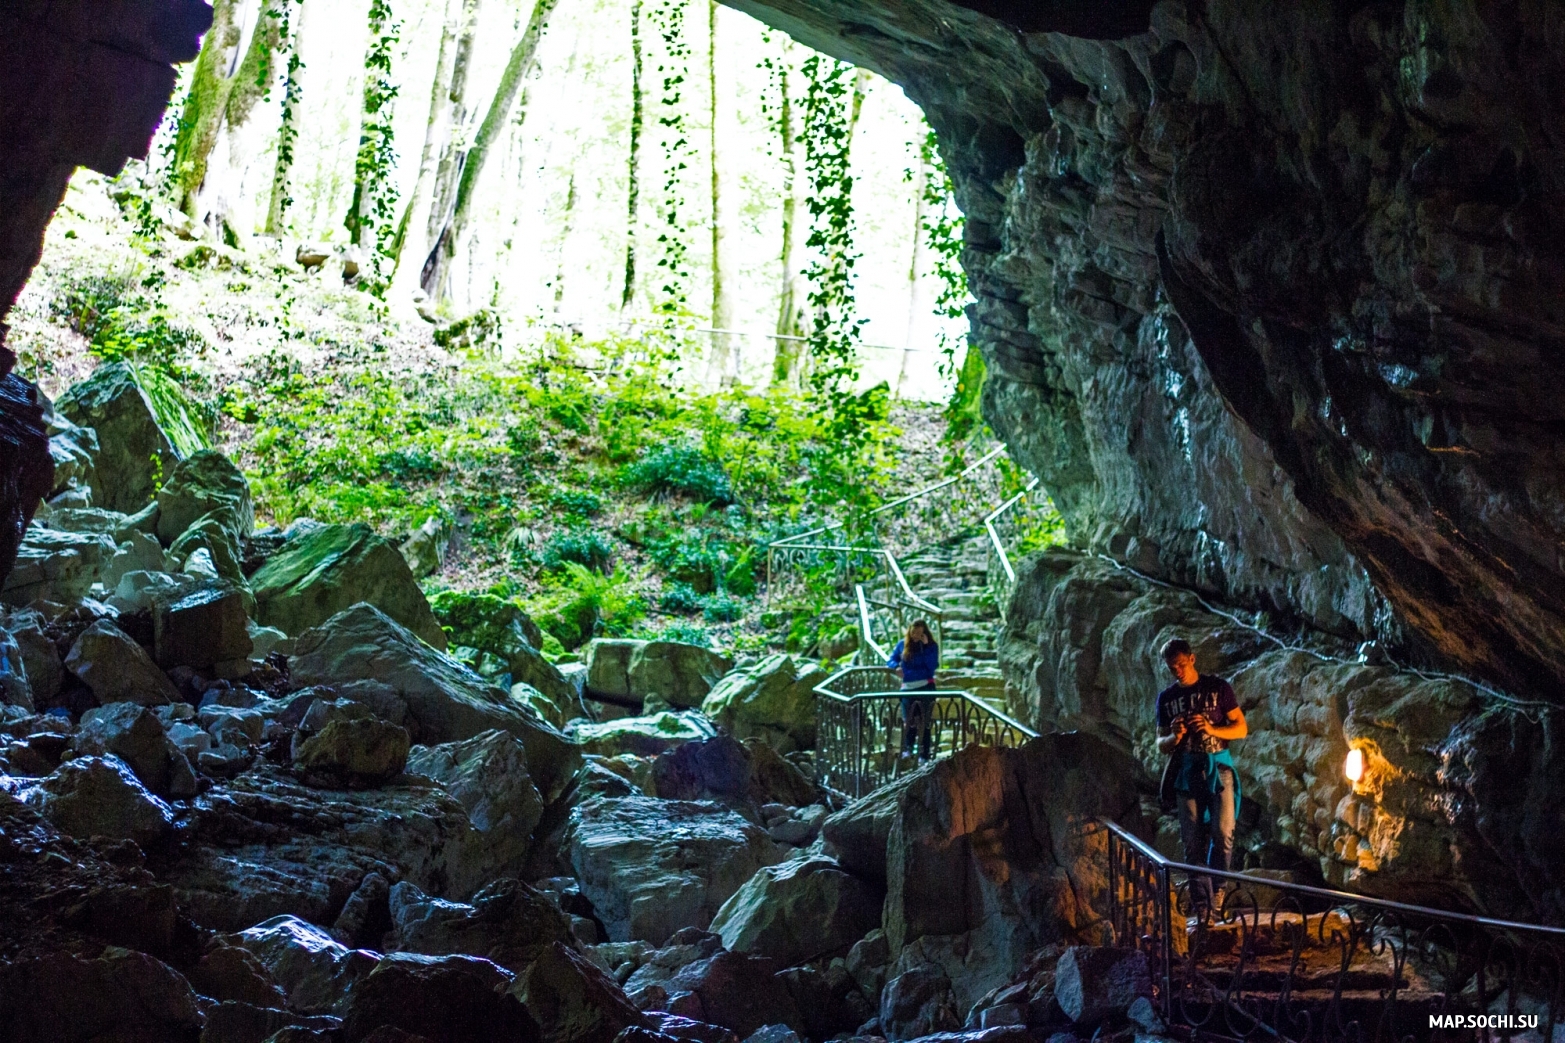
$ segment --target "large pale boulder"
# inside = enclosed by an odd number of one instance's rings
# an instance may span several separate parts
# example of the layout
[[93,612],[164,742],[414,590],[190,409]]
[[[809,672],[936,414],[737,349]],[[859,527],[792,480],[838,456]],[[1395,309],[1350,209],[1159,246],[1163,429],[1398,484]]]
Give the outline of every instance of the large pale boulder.
[[149,705],[161,705],[181,701],[178,691],[142,647],[108,620],[100,620],[83,631],[66,656],[64,667],[91,689],[100,703],[126,701]]
[[90,495],[94,459],[99,455],[100,447],[96,433],[91,427],[82,427],[66,419],[40,394],[45,406],[45,420],[49,437],[49,453],[54,465],[54,483],[47,499],[71,489],[88,490]]
[[81,757],[65,763],[30,791],[26,800],[63,832],[85,839],[94,836],[133,840],[144,848],[164,838],[172,829],[172,812],[166,804],[147,790],[128,766],[115,755],[100,757]]
[[717,911],[759,868],[781,861],[781,853],[760,828],[735,813],[706,802],[669,801],[634,796],[588,800],[573,812],[568,839],[569,859],[582,889],[613,941],[644,940],[660,945],[682,927],[707,927]]
[[771,957],[785,967],[800,964],[851,946],[880,924],[883,893],[877,886],[845,872],[833,859],[814,856],[761,869],[720,908],[709,929],[722,937],[726,949]]
[[353,983],[373,970],[380,958],[362,950],[351,950],[322,929],[293,916],[282,915],[271,918],[239,933],[233,940],[254,956],[285,992],[289,1009],[305,1014],[341,1014],[345,1012],[349,990]]
[[294,769],[306,778],[324,778],[333,782],[357,785],[367,785],[384,781],[400,773],[405,765],[410,747],[408,731],[400,726],[371,717],[360,719],[339,718],[330,721],[321,729],[298,744],[293,757]]
[[628,700],[633,699],[629,676],[630,661],[634,655],[646,642],[628,639],[596,639],[589,644],[586,651],[586,673],[585,690],[589,694],[614,700]]
[[157,713],[136,703],[118,702],[95,708],[83,714],[79,727],[72,741],[72,748],[77,755],[96,756],[111,754],[120,758],[152,793],[162,797],[179,799],[194,796],[197,789],[197,780],[185,755],[166,733]]
[[187,666],[197,669],[205,669],[219,663],[247,658],[253,649],[243,595],[238,589],[217,586],[203,588],[176,599],[155,601],[153,608],[154,651],[157,662],[164,667]]
[[573,725],[571,733],[581,744],[585,752],[610,757],[626,754],[641,756],[654,756],[681,744],[709,739],[718,734],[709,719],[697,712],[665,712],[640,717],[628,717],[602,722],[579,722]]
[[254,512],[248,483],[235,465],[223,454],[214,450],[202,450],[193,454],[178,465],[157,492],[158,514],[156,534],[165,545],[172,544],[187,528],[205,515],[215,514],[240,537],[247,537],[254,530]]
[[659,700],[678,709],[699,709],[715,683],[733,668],[733,660],[706,647],[680,642],[658,640],[641,643],[633,652],[627,667],[627,681],[632,697]]
[[415,747],[408,757],[406,770],[435,779],[464,806],[474,827],[490,846],[490,860],[498,866],[519,866],[530,848],[533,833],[544,813],[544,801],[529,772],[526,745],[509,731],[491,730],[462,741]]
[[[489,684],[459,662],[433,648],[374,606],[361,602],[297,637],[289,668],[295,682],[305,685],[333,686],[359,681],[379,681],[376,691],[400,701],[404,715],[399,722],[408,728],[415,742],[431,745],[463,740],[497,729],[519,737],[526,747],[529,775],[547,800],[556,796],[581,764],[579,748],[546,723],[516,705],[505,690]],[[356,694],[344,687],[343,696],[354,699]]]
[[90,478],[94,505],[131,515],[145,508],[155,493],[157,476],[173,474],[181,457],[167,434],[160,428],[153,403],[142,387],[130,363],[118,362],[100,366],[88,379],[69,388],[55,405],[59,413],[75,424],[95,429],[99,446]]
[[27,683],[36,706],[49,706],[61,687],[65,673],[58,649],[46,632],[44,618],[38,613],[26,610],[9,612],[0,607],[0,619],[14,641],[22,662]]
[[882,921],[891,949],[906,966],[929,962],[948,974],[961,1011],[985,993],[1011,979],[1029,954],[1044,944],[1086,932],[1100,921],[1093,905],[1106,893],[1107,842],[1105,831],[1091,826],[1097,818],[1108,818],[1145,834],[1139,803],[1144,776],[1135,761],[1103,741],[1078,732],[1040,736],[1019,749],[970,746],[916,774],[899,795],[887,842],[887,894]]
[[249,578],[257,602],[258,622],[296,636],[361,602],[368,602],[436,648],[445,649],[446,637],[402,556],[392,544],[362,524],[325,526],[290,540],[282,550]]
[[0,587],[0,603],[21,607],[40,600],[72,605],[86,595],[116,551],[113,538],[105,534],[65,532],[35,525],[26,530],[14,566]]
[[716,683],[701,705],[703,712],[739,738],[758,737],[784,752],[814,747],[816,734],[815,687],[827,677],[825,670],[814,664],[799,665],[790,655],[773,654],[750,666],[730,672]]

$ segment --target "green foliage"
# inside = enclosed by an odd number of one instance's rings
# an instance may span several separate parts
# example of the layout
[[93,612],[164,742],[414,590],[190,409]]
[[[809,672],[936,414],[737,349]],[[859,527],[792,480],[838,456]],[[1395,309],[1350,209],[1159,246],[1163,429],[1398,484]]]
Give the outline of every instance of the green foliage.
[[589,528],[577,528],[558,531],[550,536],[543,546],[540,559],[546,567],[568,566],[572,564],[605,573],[615,553],[612,541],[598,530]]
[[521,621],[526,611],[518,600],[499,596],[493,593],[479,593],[442,590],[429,597],[430,607],[453,644],[504,655],[521,643],[526,643],[526,637]]
[[620,636],[630,633],[646,614],[645,601],[636,590],[636,582],[621,565],[608,575],[599,574],[575,562],[568,562],[541,595],[528,603],[528,608],[541,628],[551,634],[567,649],[574,649],[595,635]]
[[590,491],[571,489],[559,489],[549,494],[549,504],[570,518],[586,518],[596,516],[604,510],[604,503],[602,497]]
[[360,140],[355,162],[355,189],[345,224],[355,243],[366,249],[369,272],[361,276],[361,286],[382,298],[389,286],[390,268],[396,263],[390,247],[395,234],[398,191],[394,172],[397,155],[393,134],[394,104],[400,88],[392,81],[392,55],[400,38],[401,24],[393,16],[390,0],[371,0],[368,18],[370,43],[366,55]]
[[676,581],[665,588],[659,601],[659,607],[662,611],[680,614],[692,614],[701,610],[703,606],[703,595],[688,583]]
[[[930,128],[920,149],[924,178],[920,188],[923,206],[921,223],[926,247],[933,258],[933,272],[940,279],[941,289],[935,301],[935,314],[948,319],[962,319],[971,300],[965,271],[960,262],[966,220],[954,202],[954,186],[939,152],[937,134]],[[957,352],[964,338],[950,336],[942,331],[940,373],[948,379],[958,372]]]
[[850,172],[850,156],[855,110],[861,100],[855,89],[854,66],[814,53],[803,64],[807,82],[802,135],[809,190],[806,199],[811,221],[807,246],[814,252],[806,275],[810,284],[808,301],[812,314],[809,336],[810,386],[828,411],[833,436],[855,441],[861,437],[862,425],[857,418],[852,390],[859,376],[857,353],[864,321],[855,315],[854,269],[859,256],[854,244],[853,178]]
[[702,610],[703,619],[710,623],[723,623],[736,621],[743,617],[744,607],[741,602],[725,593],[716,593],[704,599]]
[[663,154],[664,186],[660,209],[663,227],[658,236],[660,253],[657,263],[662,281],[654,309],[668,321],[687,313],[690,276],[682,180],[695,155],[683,110],[683,88],[688,75],[691,49],[684,31],[686,0],[658,0],[652,5],[651,18],[662,39],[664,55],[656,68],[663,78],[658,121],[665,131],[660,138]]
[[434,330],[431,337],[436,345],[448,351],[471,351],[498,348],[502,338],[502,327],[499,315],[493,309],[483,308],[472,314]]
[[664,496],[676,494],[687,496],[699,503],[725,505],[734,502],[733,488],[724,470],[693,445],[664,445],[649,450],[635,463],[622,470],[621,481],[626,487],[645,494]]
[[969,346],[964,354],[961,366],[957,373],[952,395],[944,410],[947,426],[945,438],[949,442],[963,442],[984,424],[980,408],[982,391],[986,372],[982,356],[975,346]]
[[711,636],[705,627],[688,621],[680,620],[666,626],[655,635],[658,640],[676,642],[710,648]]

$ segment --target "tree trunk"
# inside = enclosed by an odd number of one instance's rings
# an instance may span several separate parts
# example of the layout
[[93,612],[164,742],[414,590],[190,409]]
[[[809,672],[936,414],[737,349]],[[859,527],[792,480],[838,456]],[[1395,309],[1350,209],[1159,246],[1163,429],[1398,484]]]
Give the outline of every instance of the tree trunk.
[[362,99],[359,146],[355,166],[354,192],[345,223],[353,243],[365,251],[365,261],[373,265],[378,278],[380,241],[392,217],[388,211],[395,201],[388,195],[390,164],[394,158],[391,139],[392,112],[397,90],[392,84],[392,45],[396,42],[398,31],[389,0],[371,0]]
[[325,0],[301,0],[300,7],[289,34],[288,60],[283,86],[282,112],[279,126],[274,170],[265,228],[267,235],[281,236],[285,229],[286,214],[293,201],[291,197],[291,178],[296,152],[299,118],[299,106],[302,100],[305,71],[300,49],[313,15]]
[[452,7],[456,0],[445,0],[441,34],[426,121],[425,135],[417,175],[391,243],[394,289],[402,289],[408,281],[407,273],[410,266],[402,265],[410,229],[428,197],[435,169],[438,163],[442,135],[449,132],[447,121],[449,106],[450,83],[455,62],[456,43],[460,28]]
[[644,60],[641,32],[642,0],[632,0],[631,7],[630,33],[632,52],[632,113],[630,129],[628,167],[627,239],[624,281],[621,303],[622,314],[629,309],[635,295],[637,230],[640,187],[640,153],[644,116],[644,99],[642,83]]
[[[711,218],[711,325],[715,330],[731,329],[730,303],[726,291],[722,260],[724,233],[719,155],[717,64],[717,0],[708,0],[708,40],[707,67],[708,79]],[[737,379],[739,338],[722,333],[713,333],[712,347],[714,367],[718,383],[724,387],[732,386]]]
[[488,111],[460,165],[460,170],[450,219],[438,236],[425,267],[423,282],[426,292],[438,299],[449,298],[450,260],[468,222],[473,199],[489,150],[506,126],[523,80],[535,63],[538,46],[558,0],[535,0],[529,23],[512,52]]
[[569,175],[567,196],[563,216],[563,224],[553,288],[553,314],[557,320],[560,316],[564,295],[566,275],[566,260],[569,240],[571,233],[577,195],[575,173],[573,169]]
[[239,69],[247,19],[256,6],[254,0],[216,0],[213,12],[213,23],[205,38],[192,75],[191,84],[184,103],[173,149],[173,179],[180,208],[191,217],[199,219],[197,194],[205,178],[210,155],[218,134]]
[[916,323],[920,314],[918,288],[922,241],[924,236],[923,225],[927,163],[921,149],[919,164],[916,170],[914,182],[915,188],[914,198],[915,206],[912,227],[912,243],[908,281],[909,285],[907,320],[904,339],[904,348],[898,374],[893,391],[899,395],[907,374],[913,343]]
[[796,270],[799,241],[802,229],[798,220],[799,198],[792,101],[789,90],[787,46],[778,64],[781,94],[779,123],[784,180],[782,208],[782,238],[780,260],[782,287],[777,321],[773,368],[773,384],[790,384],[796,379],[798,363],[803,353],[803,342],[796,339],[802,335],[801,311],[799,307],[799,274]]

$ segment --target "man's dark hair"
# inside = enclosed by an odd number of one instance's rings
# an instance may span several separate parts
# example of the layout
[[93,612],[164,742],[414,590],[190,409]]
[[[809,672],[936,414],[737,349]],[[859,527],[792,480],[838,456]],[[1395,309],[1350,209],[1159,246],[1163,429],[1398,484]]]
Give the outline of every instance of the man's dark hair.
[[1176,656],[1185,655],[1193,655],[1193,651],[1188,641],[1182,638],[1175,638],[1166,642],[1161,649],[1161,657],[1166,662],[1171,662]]

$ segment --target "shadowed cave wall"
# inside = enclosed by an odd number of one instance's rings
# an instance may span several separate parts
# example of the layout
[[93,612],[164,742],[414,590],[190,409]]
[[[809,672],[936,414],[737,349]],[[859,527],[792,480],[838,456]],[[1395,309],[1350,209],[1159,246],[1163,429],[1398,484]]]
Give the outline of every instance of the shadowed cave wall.
[[[1206,668],[1232,675],[1257,732],[1240,756],[1252,805],[1250,865],[1298,867],[1336,882],[1430,902],[1560,916],[1557,714],[1565,663],[1561,539],[1565,523],[1560,400],[1552,387],[1565,310],[1561,193],[1565,16],[1550,3],[1308,2],[1008,3],[1001,0],[726,0],[808,43],[901,83],[935,125],[969,225],[963,258],[973,290],[972,335],[989,368],[984,414],[1061,507],[1081,554],[1051,554],[1024,567],[1002,650],[1011,708],[1043,728],[1084,728],[1115,739],[1157,769],[1148,722],[1159,641],[1178,632],[1196,638]],[[1291,651],[1095,555],[1223,603],[1265,612],[1273,627],[1321,654]],[[1350,787],[1340,768],[1349,743],[1370,750],[1371,784]],[[1392,668],[1392,662],[1464,674],[1486,688]]]

